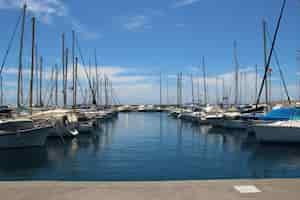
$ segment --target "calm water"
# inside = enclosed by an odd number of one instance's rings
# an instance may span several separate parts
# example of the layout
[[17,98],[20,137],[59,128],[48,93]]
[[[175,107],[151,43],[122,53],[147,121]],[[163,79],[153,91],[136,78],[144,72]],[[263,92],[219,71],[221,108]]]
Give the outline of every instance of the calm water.
[[22,149],[16,150],[0,150],[0,180],[77,180],[89,181],[103,180],[107,181],[164,180],[209,179],[232,178],[269,178],[300,177],[300,145],[260,145],[252,138],[248,138],[246,134],[242,132],[215,130],[205,126],[199,127],[189,123],[170,118],[164,113],[131,113],[127,114],[119,114],[118,118],[111,122],[104,123],[101,131],[93,135],[85,135],[65,141],[65,145],[58,139],[49,139],[45,148]]

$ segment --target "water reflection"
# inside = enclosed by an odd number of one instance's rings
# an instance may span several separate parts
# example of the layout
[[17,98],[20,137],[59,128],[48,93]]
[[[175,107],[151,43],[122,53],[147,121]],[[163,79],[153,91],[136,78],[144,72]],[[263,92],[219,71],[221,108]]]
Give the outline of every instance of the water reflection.
[[20,170],[37,169],[46,165],[47,165],[48,155],[47,157],[47,152],[45,148],[28,148],[24,149],[15,149],[1,150],[0,153],[0,176],[1,176],[5,173],[11,174]]
[[165,113],[130,113],[128,114],[120,114],[118,119],[101,123],[101,129],[91,134],[80,135],[79,137],[62,141],[58,139],[49,139],[45,148],[22,149],[12,150],[0,150],[0,180],[122,180],[162,180],[195,179],[240,178],[296,177],[300,176],[300,147],[288,145],[262,145],[242,131],[235,131],[219,129],[215,129],[209,126],[201,126],[168,117]]

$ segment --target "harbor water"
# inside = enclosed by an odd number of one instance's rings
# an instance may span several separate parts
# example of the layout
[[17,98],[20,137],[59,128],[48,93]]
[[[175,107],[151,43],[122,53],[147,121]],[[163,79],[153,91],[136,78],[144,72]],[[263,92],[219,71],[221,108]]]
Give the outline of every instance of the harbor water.
[[59,139],[48,139],[45,148],[35,148],[0,150],[0,180],[54,180],[77,181],[139,181],[172,180],[226,179],[251,178],[291,178],[300,177],[300,145],[264,144],[259,144],[253,136],[248,136],[247,132],[230,130],[214,129],[208,126],[201,126],[169,117],[164,113],[120,113],[116,119],[102,123],[102,128],[92,134],[87,134],[63,141]]

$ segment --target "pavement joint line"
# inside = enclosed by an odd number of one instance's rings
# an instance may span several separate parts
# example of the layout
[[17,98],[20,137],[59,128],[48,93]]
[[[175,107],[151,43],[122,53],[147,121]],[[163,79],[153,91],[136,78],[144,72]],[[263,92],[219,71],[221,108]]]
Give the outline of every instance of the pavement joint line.
[[235,184],[234,189],[237,191],[242,194],[258,193],[263,192],[254,185],[236,185]]

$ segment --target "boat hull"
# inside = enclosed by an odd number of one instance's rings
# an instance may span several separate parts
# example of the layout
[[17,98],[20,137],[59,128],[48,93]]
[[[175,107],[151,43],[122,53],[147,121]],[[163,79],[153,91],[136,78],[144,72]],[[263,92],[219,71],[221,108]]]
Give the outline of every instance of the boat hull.
[[269,126],[265,126],[259,125],[253,127],[257,140],[261,142],[281,143],[300,143],[300,128],[296,127],[287,127]]
[[52,129],[52,127],[44,127],[42,128],[35,128],[28,130],[21,131],[15,132],[11,132],[1,133],[0,136],[0,149],[15,148],[38,147],[44,146],[46,141],[49,134]]

